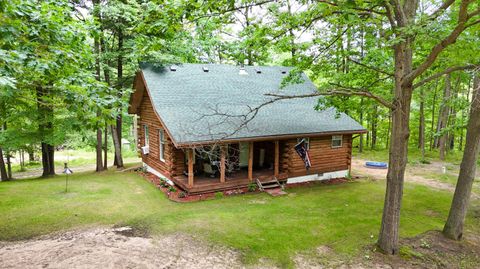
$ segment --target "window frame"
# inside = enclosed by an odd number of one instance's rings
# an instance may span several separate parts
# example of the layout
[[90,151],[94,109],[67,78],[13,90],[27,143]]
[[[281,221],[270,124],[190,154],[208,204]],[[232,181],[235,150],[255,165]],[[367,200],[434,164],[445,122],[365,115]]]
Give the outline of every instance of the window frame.
[[[331,147],[334,148],[339,148],[343,147],[343,135],[332,135],[331,142]],[[334,145],[334,141],[340,141],[340,144],[338,145]]]
[[306,150],[310,150],[310,137],[300,137],[302,138],[297,138],[297,144],[301,142],[303,140],[305,140]]
[[159,149],[159,157],[160,161],[165,162],[165,145],[166,141],[165,136],[165,131],[163,128],[159,128],[158,131]]
[[144,130],[143,129],[144,133],[144,147],[149,147],[149,126],[147,124],[143,124]]

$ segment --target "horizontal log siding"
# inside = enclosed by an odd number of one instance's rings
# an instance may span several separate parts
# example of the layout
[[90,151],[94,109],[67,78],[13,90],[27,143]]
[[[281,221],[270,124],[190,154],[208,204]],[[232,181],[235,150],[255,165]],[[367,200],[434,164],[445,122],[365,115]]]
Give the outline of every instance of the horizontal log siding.
[[144,91],[144,95],[140,105],[138,113],[139,117],[138,124],[138,132],[139,136],[138,139],[139,143],[138,148],[140,149],[145,143],[144,123],[148,125],[149,135],[149,154],[147,155],[142,154],[142,161],[151,167],[168,177],[175,176],[175,164],[178,161],[174,157],[176,151],[177,151],[167,133],[165,131],[165,138],[166,136],[164,157],[165,161],[160,161],[159,150],[159,129],[163,127],[154,111],[152,104],[147,91]]
[[288,170],[288,176],[291,177],[302,176],[310,174],[323,173],[349,169],[351,161],[352,144],[351,146],[352,136],[350,135],[343,135],[343,140],[342,147],[338,148],[331,148],[331,136],[327,136],[314,138],[310,138],[310,147],[309,154],[312,166],[308,172],[305,168],[303,160],[299,157],[294,148],[297,141],[295,140],[288,140],[284,142],[286,146],[282,155],[282,159],[281,161],[283,169]]
[[174,166],[173,168],[174,176],[181,175],[187,170],[186,165],[186,159],[184,151],[181,149],[174,148],[173,161]]

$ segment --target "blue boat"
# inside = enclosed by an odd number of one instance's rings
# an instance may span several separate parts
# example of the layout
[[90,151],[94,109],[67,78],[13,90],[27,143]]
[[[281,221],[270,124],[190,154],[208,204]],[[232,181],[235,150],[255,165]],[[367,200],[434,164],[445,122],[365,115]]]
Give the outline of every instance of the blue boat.
[[388,168],[388,164],[384,162],[379,162],[367,161],[365,164],[366,167],[380,169],[386,169]]

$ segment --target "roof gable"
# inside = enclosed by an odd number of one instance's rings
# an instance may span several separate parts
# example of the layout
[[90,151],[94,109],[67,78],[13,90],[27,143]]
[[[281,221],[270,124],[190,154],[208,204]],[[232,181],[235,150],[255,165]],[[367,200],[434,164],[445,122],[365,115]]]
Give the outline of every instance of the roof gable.
[[208,64],[188,64],[178,65],[175,72],[168,68],[156,68],[150,65],[143,64],[141,71],[154,108],[171,135],[177,145],[181,144],[198,143],[221,139],[236,140],[248,138],[285,135],[364,131],[363,126],[341,112],[339,118],[334,108],[323,111],[314,110],[318,97],[281,100],[261,107],[252,119],[244,115],[251,116],[251,110],[271,100],[267,93],[288,94],[307,94],[316,92],[316,88],[306,75],[302,74],[304,82],[287,86],[281,89],[280,84],[291,69],[287,67],[261,67],[245,66],[246,75],[241,75],[239,66]]

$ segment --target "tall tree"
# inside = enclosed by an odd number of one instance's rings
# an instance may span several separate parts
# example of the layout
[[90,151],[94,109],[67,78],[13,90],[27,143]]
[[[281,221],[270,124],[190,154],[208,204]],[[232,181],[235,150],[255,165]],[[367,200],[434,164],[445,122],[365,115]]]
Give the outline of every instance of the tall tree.
[[448,122],[450,107],[449,105],[451,92],[451,78],[449,73],[445,77],[445,82],[443,98],[441,108],[439,113],[437,130],[438,138],[438,145],[440,157],[441,160],[445,160],[446,147],[447,139],[447,130],[446,130]]
[[0,146],[0,179],[1,181],[5,181],[9,179],[7,173],[6,169],[4,156],[2,148]]
[[470,115],[468,122],[464,153],[457,182],[453,199],[447,221],[444,227],[443,232],[446,236],[452,239],[458,240],[462,239],[464,223],[470,199],[472,186],[476,174],[477,162],[480,150],[480,78],[477,73],[474,80],[474,91],[471,104]]
[[424,90],[422,87],[420,90],[420,99],[419,122],[419,133],[418,146],[421,151],[422,158],[422,162],[426,161],[425,160],[425,101]]
[[[328,74],[330,79],[320,85],[320,92],[312,95],[324,95],[363,96],[373,99],[391,110],[392,121],[389,154],[389,166],[387,176],[385,199],[378,245],[387,254],[398,254],[399,225],[410,132],[410,117],[412,97],[416,85],[415,80],[427,75],[426,71],[430,69],[442,52],[456,42],[463,31],[480,23],[480,8],[477,3],[471,0],[451,1],[436,3],[430,7],[428,13],[419,11],[419,0],[392,0],[379,3],[360,2],[353,5],[347,1],[320,1],[317,6],[298,16],[302,16],[307,25],[323,19],[323,25],[336,26],[340,23],[347,25],[361,25],[379,34],[375,38],[384,38],[392,46],[379,48],[375,46],[369,47],[369,51],[363,61],[359,61],[357,57],[350,56],[349,60],[357,66],[357,72],[351,68],[349,74],[329,73],[323,72],[322,76]],[[310,63],[309,68],[313,73],[332,66],[335,59],[330,59],[326,56],[321,58],[315,57],[306,57],[306,61]],[[393,77],[393,95],[380,91],[380,86],[389,81]],[[327,50],[331,49],[330,42],[339,38],[337,34],[324,37],[318,31],[319,39],[325,40]],[[450,66],[444,65],[443,76],[454,71]],[[443,20],[447,27],[438,30],[438,20]],[[274,99],[292,98],[292,96],[273,95]],[[352,75],[364,78],[360,80],[352,79]],[[353,49],[349,54],[354,54],[358,48]],[[374,74],[371,79],[367,79],[369,74]],[[322,14],[335,14],[329,17]],[[420,35],[424,40],[419,40]]]

